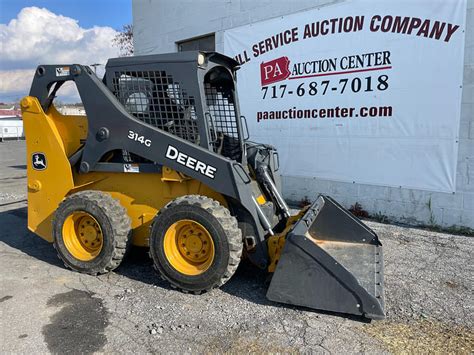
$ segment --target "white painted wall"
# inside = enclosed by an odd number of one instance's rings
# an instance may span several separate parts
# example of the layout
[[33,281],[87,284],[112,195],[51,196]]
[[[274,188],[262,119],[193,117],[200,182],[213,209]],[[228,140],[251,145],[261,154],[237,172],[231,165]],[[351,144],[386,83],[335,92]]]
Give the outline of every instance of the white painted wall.
[[[459,226],[474,228],[474,0],[468,0],[466,26],[463,93],[459,139],[456,192],[452,194],[409,189],[346,183],[325,180],[283,176],[283,192],[287,200],[298,201],[306,197],[312,200],[320,193],[329,194],[345,206],[349,207],[358,201],[370,214],[380,213],[393,220],[414,224],[434,224],[446,227]],[[295,12],[322,6],[326,6],[343,1],[313,0],[202,0],[198,1],[182,0],[133,0],[133,17],[136,55],[172,52],[178,51],[176,42],[203,35],[216,33],[216,51],[223,51],[223,30]]]

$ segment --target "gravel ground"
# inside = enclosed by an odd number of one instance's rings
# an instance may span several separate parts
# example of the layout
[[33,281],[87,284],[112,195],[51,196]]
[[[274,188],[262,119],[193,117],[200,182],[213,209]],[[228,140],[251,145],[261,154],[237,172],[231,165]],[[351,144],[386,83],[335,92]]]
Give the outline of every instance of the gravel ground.
[[369,323],[357,318],[281,305],[265,299],[266,274],[243,262],[235,275],[223,288],[198,296],[180,293],[169,288],[153,271],[145,250],[135,248],[116,272],[96,277],[71,272],[63,267],[52,246],[27,230],[25,153],[24,142],[7,142],[0,145],[0,352],[36,353],[41,352],[71,353],[110,352],[156,352],[193,353],[216,352],[324,352],[339,353],[370,352],[429,352],[470,353],[474,351],[473,289],[474,283],[472,255],[474,239],[404,227],[367,222],[376,232],[384,245],[385,265],[385,288],[387,319]]

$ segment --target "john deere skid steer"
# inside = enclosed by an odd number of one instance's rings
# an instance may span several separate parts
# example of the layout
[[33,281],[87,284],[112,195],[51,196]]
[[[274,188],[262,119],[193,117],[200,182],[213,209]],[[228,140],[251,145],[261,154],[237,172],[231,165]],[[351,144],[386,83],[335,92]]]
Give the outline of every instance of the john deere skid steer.
[[[323,310],[359,315],[375,319],[384,318],[382,246],[376,234],[329,196],[319,196],[312,205],[293,215],[282,197],[277,150],[271,146],[249,141],[245,120],[240,114],[236,88],[237,61],[216,53],[186,52],[181,53],[110,59],[102,81],[86,65],[42,65],[37,68],[29,96],[21,100],[28,155],[28,228],[53,244],[67,267],[77,271],[97,275],[117,268],[130,244],[149,247],[156,270],[177,289],[198,294],[222,285],[232,277],[242,257],[273,274],[267,294],[270,300]],[[87,116],[67,116],[57,112],[54,102],[57,91],[66,82],[75,82]]]

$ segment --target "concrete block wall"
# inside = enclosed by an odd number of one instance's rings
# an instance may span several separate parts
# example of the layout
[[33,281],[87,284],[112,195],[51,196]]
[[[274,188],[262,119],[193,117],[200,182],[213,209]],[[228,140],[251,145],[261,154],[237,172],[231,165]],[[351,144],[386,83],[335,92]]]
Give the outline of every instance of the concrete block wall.
[[[320,193],[331,195],[343,205],[349,207],[357,202],[372,215],[386,216],[391,220],[417,225],[437,225],[445,227],[456,226],[474,228],[474,0],[468,0],[466,25],[464,71],[457,172],[455,193],[443,193],[401,188],[397,188],[331,181],[314,178],[283,176],[283,192],[286,199],[296,202],[306,198],[313,199]],[[159,0],[133,0],[133,9],[135,45],[136,55],[177,51],[176,42],[208,34],[215,33],[217,51],[222,51],[224,30],[312,8],[331,5],[344,0],[331,1],[325,0],[211,0],[189,1]]]

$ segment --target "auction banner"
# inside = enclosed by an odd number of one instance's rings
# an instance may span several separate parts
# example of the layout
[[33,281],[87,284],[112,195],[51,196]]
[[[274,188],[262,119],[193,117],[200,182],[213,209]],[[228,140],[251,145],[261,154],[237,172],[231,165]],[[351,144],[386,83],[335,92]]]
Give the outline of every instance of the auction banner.
[[273,145],[279,149],[282,176],[318,177],[323,179],[447,192],[455,192],[455,185],[463,72],[466,1],[358,1],[354,0],[297,13],[228,30],[224,34],[224,52],[242,64],[237,73],[238,91],[241,110],[247,121],[252,140]]

